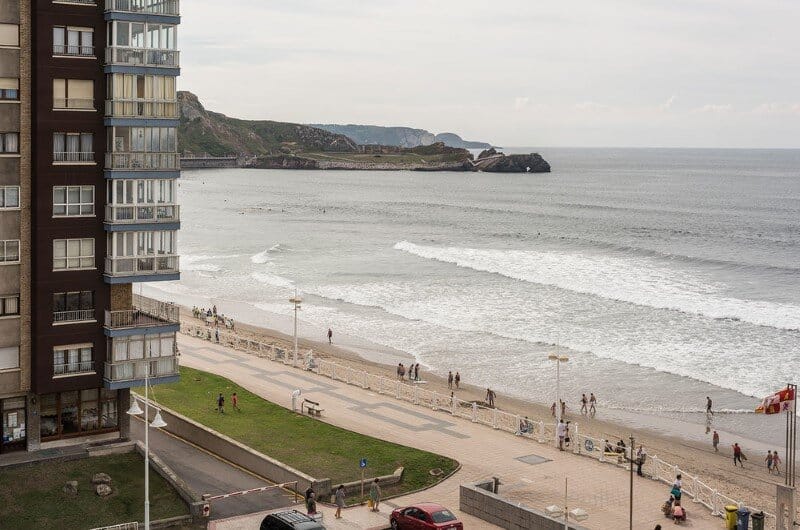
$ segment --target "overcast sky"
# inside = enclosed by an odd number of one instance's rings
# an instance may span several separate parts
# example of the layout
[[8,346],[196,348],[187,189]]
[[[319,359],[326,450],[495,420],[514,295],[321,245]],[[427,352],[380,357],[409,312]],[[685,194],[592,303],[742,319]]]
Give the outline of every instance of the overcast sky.
[[197,93],[206,107],[236,117],[311,123],[348,123],[413,126],[436,132],[455,132],[467,139],[517,146],[800,147],[800,0],[479,0],[189,0],[181,3],[183,19],[178,38],[183,60],[180,88]]

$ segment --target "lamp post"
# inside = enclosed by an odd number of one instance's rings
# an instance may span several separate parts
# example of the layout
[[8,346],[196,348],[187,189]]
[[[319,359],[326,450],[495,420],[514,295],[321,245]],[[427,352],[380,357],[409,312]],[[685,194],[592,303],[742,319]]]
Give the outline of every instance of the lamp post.
[[[144,513],[144,530],[150,530],[150,514],[149,491],[149,427],[161,428],[167,425],[163,420],[159,409],[152,422],[148,422],[149,418],[149,397],[148,393],[149,381],[150,361],[148,358],[145,374],[145,394],[144,401],[145,407],[144,411],[145,433],[145,490]],[[132,416],[138,416],[144,413],[138,404],[138,397],[131,393],[132,401],[130,408],[126,413]],[[150,351],[150,358],[152,358],[152,351]]]
[[[562,419],[561,409],[560,388],[560,365],[569,361],[568,356],[562,355],[560,356],[553,353],[548,355],[548,360],[556,362],[557,370],[557,378],[555,410],[556,414],[556,427],[558,427],[558,425]],[[556,429],[555,440],[558,445],[558,430]]]
[[298,345],[297,320],[297,314],[301,304],[302,300],[297,294],[297,290],[295,290],[295,295],[288,301],[293,304],[294,308],[294,345],[293,362],[293,366],[297,367]]

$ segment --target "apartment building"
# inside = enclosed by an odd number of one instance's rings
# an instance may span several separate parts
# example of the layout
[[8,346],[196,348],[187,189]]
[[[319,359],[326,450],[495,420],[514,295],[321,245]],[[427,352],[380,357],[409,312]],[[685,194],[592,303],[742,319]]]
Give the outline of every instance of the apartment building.
[[180,69],[177,46],[178,0],[0,0],[0,409],[4,426],[0,453],[129,434],[127,410],[131,387],[174,381],[179,377],[175,336],[179,326],[177,306],[136,296],[135,283],[179,279],[176,235],[181,220],[176,198],[179,163],[176,135],[178,116],[175,81]]

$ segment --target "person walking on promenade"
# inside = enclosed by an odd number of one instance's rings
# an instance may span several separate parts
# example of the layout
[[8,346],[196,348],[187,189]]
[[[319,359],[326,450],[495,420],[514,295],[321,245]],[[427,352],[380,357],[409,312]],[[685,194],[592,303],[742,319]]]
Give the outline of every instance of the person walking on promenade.
[[647,456],[646,450],[644,449],[643,445],[640,445],[636,456],[637,476],[643,476],[642,467],[645,463]]
[[453,375],[452,371],[449,371],[448,376],[448,389],[452,389],[453,387]]
[[219,395],[217,399],[217,408],[218,412],[224,414],[224,397],[222,393],[219,393]]
[[581,414],[588,414],[588,400],[585,394],[586,393],[583,393],[581,399],[581,409],[580,407]]
[[238,406],[238,397],[236,392],[234,392],[231,397],[231,400],[233,409],[237,411],[237,412],[241,412],[241,410]]
[[379,479],[375,478],[370,488],[369,494],[369,498],[372,504],[371,511],[375,512],[379,512],[379,505],[381,498],[381,489],[379,485]]
[[214,317],[215,316],[217,315],[217,309],[216,305],[213,305],[212,311]]
[[343,485],[339,485],[335,492],[335,501],[336,507],[335,518],[341,518],[341,511],[343,507],[344,509],[345,503],[345,490]]
[[767,468],[768,474],[772,474],[773,470],[773,458],[772,451],[768,449],[768,453],[765,459],[766,464]]
[[417,363],[415,367],[414,379],[415,381],[419,381],[419,363]]
[[454,380],[456,388],[457,389],[461,388],[460,387],[460,381],[461,379],[460,374],[457,370]]
[[713,415],[714,414],[712,410],[712,402],[711,398],[707,396],[706,399],[707,400],[706,407],[706,411],[707,415]]
[[733,454],[734,466],[736,466],[737,461],[743,469],[743,460],[747,460],[743,453],[738,443],[733,443]]
[[397,369],[397,373],[398,379],[402,380],[404,376],[405,371],[402,361],[400,364],[399,362]]
[[719,440],[719,436],[718,432],[714,429],[712,439],[712,444],[714,448],[715,453],[719,452],[718,451]]
[[595,415],[596,411],[596,401],[597,401],[595,396],[592,392],[590,394],[589,403],[590,401],[589,413],[593,416]]
[[557,425],[557,434],[559,450],[564,451],[564,443],[566,436],[566,426],[562,418]]
[[329,344],[332,344],[332,337],[333,333],[331,328],[328,328],[327,335],[327,339],[328,337]]
[[215,329],[215,338],[217,343],[221,342],[220,341],[219,334],[219,330],[217,329]]
[[775,474],[780,475],[780,470],[779,466],[781,462],[781,461],[778,455],[777,451],[773,451],[773,459],[772,464],[773,470]]

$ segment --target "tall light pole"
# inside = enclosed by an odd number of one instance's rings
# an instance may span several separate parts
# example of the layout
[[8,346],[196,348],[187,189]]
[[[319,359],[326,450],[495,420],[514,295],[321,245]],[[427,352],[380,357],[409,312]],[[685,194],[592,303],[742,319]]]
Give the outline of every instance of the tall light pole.
[[633,476],[634,454],[635,442],[635,438],[631,435],[629,439],[630,443],[630,456],[629,460],[630,472],[630,480],[629,503],[629,529],[633,530]]
[[288,300],[292,303],[294,307],[294,342],[293,365],[297,367],[298,345],[297,320],[297,314],[301,304],[302,300],[297,294],[297,290],[295,288],[295,295]]
[[[161,428],[167,425],[163,420],[159,409],[152,422],[148,422],[149,418],[149,397],[148,392],[150,364],[152,357],[152,351],[150,351],[150,357],[147,361],[145,377],[145,396],[144,401],[145,407],[144,411],[145,433],[145,490],[144,513],[144,530],[150,530],[150,513],[149,490],[149,429],[151,426],[155,428]],[[138,397],[131,393],[132,402],[130,408],[126,413],[132,416],[137,416],[143,413],[142,409],[138,405]]]
[[548,360],[556,362],[557,370],[556,403],[555,401],[556,423],[556,432],[555,436],[556,440],[556,444],[558,444],[558,425],[562,419],[561,409],[560,388],[560,365],[569,361],[569,357],[564,355],[560,356],[552,353],[548,355]]

